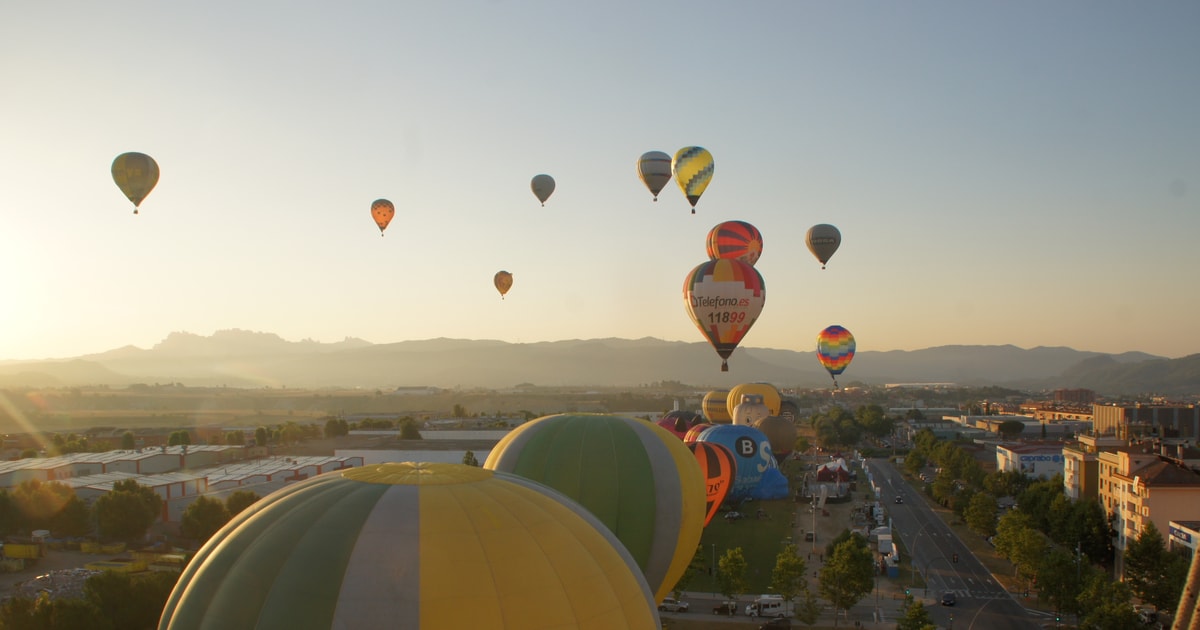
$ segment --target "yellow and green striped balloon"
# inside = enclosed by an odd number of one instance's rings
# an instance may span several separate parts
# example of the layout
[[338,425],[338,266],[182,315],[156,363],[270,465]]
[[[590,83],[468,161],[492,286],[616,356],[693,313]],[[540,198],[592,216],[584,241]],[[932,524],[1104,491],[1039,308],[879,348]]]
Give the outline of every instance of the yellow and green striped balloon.
[[560,414],[535,419],[512,431],[492,449],[483,467],[513,473],[547,485],[578,501],[595,515],[623,543],[641,569],[658,603],[669,594],[690,563],[701,537],[705,517],[706,491],[704,477],[692,452],[677,437],[653,423],[633,418],[604,414]]
[[692,207],[692,214],[695,214],[695,206],[712,178],[714,170],[714,162],[711,153],[702,147],[696,146],[689,146],[681,149],[676,152],[671,165],[673,175]]
[[634,560],[610,531],[583,507],[554,490],[522,477],[459,464],[391,463],[328,473],[271,494],[238,516],[206,543],[185,570],[169,598],[159,624],[160,630],[253,628],[412,628],[416,629],[659,628],[658,614],[649,588]]

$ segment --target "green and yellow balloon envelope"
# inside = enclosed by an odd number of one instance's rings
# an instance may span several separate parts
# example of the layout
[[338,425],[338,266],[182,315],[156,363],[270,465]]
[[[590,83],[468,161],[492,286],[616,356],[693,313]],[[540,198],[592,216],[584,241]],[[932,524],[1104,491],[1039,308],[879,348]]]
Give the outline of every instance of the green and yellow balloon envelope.
[[704,523],[706,495],[704,476],[692,452],[675,435],[647,421],[607,414],[560,414],[535,419],[510,432],[490,453],[483,468],[512,473],[543,483],[578,501],[615,534],[641,568],[657,602],[661,602],[684,573],[700,541]]
[[160,630],[250,628],[553,628],[658,628],[658,615],[648,587],[634,561],[610,532],[580,505],[549,488],[520,477],[459,464],[391,463],[327,473],[267,496],[214,535],[188,565],[169,598],[159,624]]

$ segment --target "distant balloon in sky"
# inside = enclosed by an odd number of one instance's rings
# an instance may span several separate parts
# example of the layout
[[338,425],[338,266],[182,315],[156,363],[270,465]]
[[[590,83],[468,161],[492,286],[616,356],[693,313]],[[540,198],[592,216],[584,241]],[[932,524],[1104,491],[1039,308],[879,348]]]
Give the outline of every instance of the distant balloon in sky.
[[508,629],[585,628],[592,630],[627,628],[650,630],[661,627],[653,595],[637,564],[618,538],[585,507],[557,491],[523,477],[462,464],[404,462],[363,466],[319,475],[274,492],[233,518],[194,554],[166,602],[158,627],[164,630],[198,630],[202,628],[302,628],[313,630],[360,628],[504,628]]
[[153,190],[159,180],[159,169],[155,160],[146,154],[134,152],[128,152],[117,156],[112,163],[111,170],[113,180],[121,191],[135,206],[134,214],[138,214],[138,208],[147,195]]
[[734,220],[720,223],[713,227],[708,234],[706,245],[706,251],[710,259],[725,258],[736,258],[753,266],[760,257],[763,247],[763,239],[757,228],[749,223],[742,221]]
[[807,232],[805,241],[808,248],[821,264],[823,270],[827,262],[837,250],[840,245],[841,237],[839,230],[834,225],[824,224],[813,225]]
[[388,199],[376,199],[371,206],[371,214],[379,229],[382,237],[384,232],[394,215],[394,205]]
[[494,275],[494,285],[499,292],[503,300],[505,295],[509,290],[513,283],[513,277],[511,273],[501,270]]
[[753,267],[737,259],[715,259],[698,265],[686,276],[683,288],[685,307],[692,320],[708,340],[722,359],[721,371],[728,371],[727,360],[761,313],[765,300],[765,287],[761,274]]
[[538,174],[531,179],[531,188],[534,194],[544,207],[545,203],[554,191],[556,186],[555,181],[550,175],[544,174]]
[[820,332],[817,338],[817,353],[819,361],[830,373],[836,389],[837,385],[836,376],[841,374],[847,368],[854,356],[856,348],[856,343],[854,337],[847,329],[837,325],[831,325]]
[[692,214],[695,214],[695,206],[712,178],[714,170],[714,162],[712,154],[702,147],[694,146],[688,146],[677,151],[672,162],[672,171],[677,183],[692,206]]
[[638,176],[653,195],[653,200],[657,202],[657,196],[672,177],[672,157],[663,151],[650,151],[643,154],[638,160]]

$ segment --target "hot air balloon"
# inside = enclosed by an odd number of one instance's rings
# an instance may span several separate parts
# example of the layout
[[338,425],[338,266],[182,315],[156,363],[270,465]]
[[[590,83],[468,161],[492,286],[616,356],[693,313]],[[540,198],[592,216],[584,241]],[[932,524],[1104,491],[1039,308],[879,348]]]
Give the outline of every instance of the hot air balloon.
[[221,628],[512,628],[584,627],[602,630],[618,627],[658,629],[660,621],[652,595],[634,560],[612,533],[581,505],[542,485],[517,476],[460,464],[390,463],[325,473],[274,492],[237,516],[207,541],[182,572],[157,625],[162,630]]
[[394,205],[388,199],[376,199],[371,206],[371,215],[379,228],[382,236],[384,231],[394,216]]
[[702,400],[701,406],[703,414],[709,422],[716,424],[722,423],[727,424],[732,422],[727,403],[728,390],[713,390],[706,393]]
[[781,416],[773,415],[757,421],[753,426],[761,431],[768,439],[777,462],[783,462],[793,451],[798,432],[793,422]]
[[799,419],[799,413],[800,411],[797,403],[791,400],[782,400],[779,411],[777,415],[794,422]]
[[113,180],[121,191],[135,206],[134,214],[138,214],[140,204],[144,199],[155,187],[159,178],[159,168],[154,159],[147,155],[135,152],[128,152],[117,156],[111,166]]
[[757,228],[747,222],[734,220],[722,222],[713,227],[709,232],[706,245],[706,250],[710,259],[725,258],[733,258],[741,260],[753,266],[760,257],[763,246],[763,239]]
[[754,427],[742,425],[719,425],[706,430],[699,438],[697,443],[716,443],[726,447],[733,453],[736,464],[735,479],[729,494],[730,499],[737,500],[749,497],[762,500],[783,498],[788,495],[787,480],[779,470],[768,439],[763,433]]
[[700,422],[691,427],[684,436],[683,440],[685,444],[690,445],[696,442],[700,434],[705,430],[716,425],[706,422]]
[[820,363],[830,372],[835,388],[838,387],[836,379],[847,368],[854,356],[856,348],[856,344],[853,335],[846,329],[837,325],[831,325],[820,332],[817,338],[817,353]]
[[824,269],[826,263],[838,249],[841,239],[840,231],[834,226],[827,224],[819,224],[813,226],[807,231],[805,239],[806,244],[811,253],[818,259]]
[[694,146],[688,146],[677,151],[671,165],[672,172],[678,184],[692,207],[692,214],[695,214],[695,206],[712,178],[714,170],[714,162],[711,153],[702,147]]
[[780,415],[781,394],[775,386],[769,383],[756,382],[754,383],[743,383],[735,386],[729,390],[726,403],[731,417],[733,417],[735,407],[740,403],[745,395],[756,395],[761,396],[763,404],[765,404],[769,415]]
[[659,151],[650,151],[643,154],[639,159],[637,167],[638,175],[643,183],[653,195],[653,200],[657,202],[657,196],[672,177],[672,157],[666,153]]
[[689,445],[699,464],[706,481],[706,511],[704,526],[708,526],[726,497],[736,475],[736,465],[734,456],[726,447],[714,442],[697,442]]
[[547,200],[555,190],[555,181],[550,175],[544,174],[538,174],[531,179],[531,188],[534,194],[544,206]]
[[753,426],[760,420],[769,416],[770,414],[767,407],[763,402],[763,396],[754,394],[746,394],[742,396],[742,402],[735,406],[732,413],[733,421],[733,425],[740,425]]
[[737,259],[716,259],[700,264],[691,271],[685,279],[683,293],[685,306],[692,320],[708,340],[722,359],[721,371],[728,371],[727,360],[761,313],[765,300],[765,286],[761,275],[751,266]]
[[703,417],[695,412],[678,410],[672,410],[664,415],[655,423],[682,440],[694,424],[703,421]]
[[509,290],[513,283],[513,277],[511,273],[501,270],[494,275],[494,284],[504,300],[505,295]]
[[663,600],[686,570],[700,540],[704,518],[704,479],[694,456],[681,441],[656,425],[633,418],[603,414],[561,414],[534,419],[509,432],[491,451],[483,468],[515,474],[545,484],[580,502],[617,536],[641,568],[657,603]]

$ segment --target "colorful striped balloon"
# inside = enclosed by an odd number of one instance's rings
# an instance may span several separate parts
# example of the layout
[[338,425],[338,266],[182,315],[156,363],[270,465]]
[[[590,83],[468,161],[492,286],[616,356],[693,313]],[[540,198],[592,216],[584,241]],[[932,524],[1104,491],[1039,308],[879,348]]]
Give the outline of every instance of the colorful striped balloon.
[[836,376],[844,372],[854,357],[856,345],[853,335],[846,329],[838,325],[831,325],[820,332],[817,338],[817,353],[820,363],[829,371],[834,382],[834,386],[837,387]]
[[672,172],[678,184],[692,207],[692,214],[695,214],[695,206],[711,180],[714,172],[714,161],[711,153],[702,147],[696,146],[689,146],[681,149],[676,152],[671,165]]
[[615,534],[641,568],[657,602],[663,600],[686,570],[701,538],[704,516],[704,479],[695,458],[682,441],[656,425],[638,419],[606,414],[560,414],[535,419],[511,431],[494,447],[483,466],[488,469],[512,473],[545,484],[580,502]]
[[733,454],[725,447],[714,442],[697,442],[688,445],[696,458],[705,477],[706,483],[706,514],[704,525],[706,528],[718,511],[727,494],[736,476],[736,463]]
[[735,258],[754,266],[761,255],[763,246],[763,239],[757,228],[747,222],[734,220],[722,222],[713,227],[708,234],[706,245],[706,252],[710,259],[725,258]]
[[517,476],[459,464],[391,463],[324,474],[271,494],[234,518],[205,544],[183,572],[164,609],[159,626],[162,630],[237,628],[506,628],[586,627],[601,630],[617,627],[657,628],[660,620],[649,588],[628,551],[586,508],[551,489]]
[[686,276],[683,288],[685,306],[692,320],[708,340],[722,359],[721,371],[728,371],[727,360],[754,323],[761,312],[765,301],[765,286],[762,276],[753,267],[737,259],[715,259],[698,265]]

